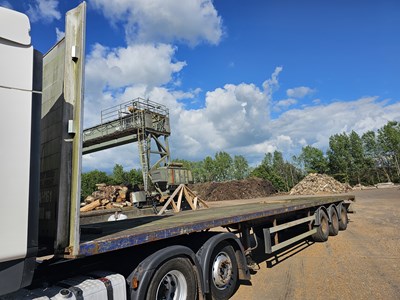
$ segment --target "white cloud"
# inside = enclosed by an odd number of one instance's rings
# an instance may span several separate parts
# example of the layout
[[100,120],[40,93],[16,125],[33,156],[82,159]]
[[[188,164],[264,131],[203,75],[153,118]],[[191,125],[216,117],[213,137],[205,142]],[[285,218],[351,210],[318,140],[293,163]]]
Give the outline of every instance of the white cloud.
[[287,96],[292,98],[296,98],[300,99],[305,97],[305,96],[313,94],[315,91],[315,90],[308,87],[302,86],[301,87],[291,88],[293,89],[288,89],[286,92]]
[[369,130],[376,130],[384,125],[388,120],[400,120],[400,103],[388,105],[384,102],[380,102],[377,97],[367,97],[351,101],[339,101],[326,105],[315,106],[302,109],[295,109],[287,111],[281,115],[278,119],[272,121],[270,125],[273,132],[278,132],[281,134],[290,136],[294,143],[301,145],[303,139],[309,144],[323,148],[328,148],[329,137],[334,134],[342,132],[350,132],[352,129],[361,134]]
[[7,1],[0,1],[0,6],[10,9],[11,9],[13,8],[11,4]]
[[91,126],[99,121],[100,109],[112,106],[122,101],[127,101],[134,98],[141,97],[147,98],[153,89],[171,82],[174,78],[174,74],[182,70],[186,63],[181,61],[174,61],[173,57],[176,50],[173,46],[165,44],[149,44],[131,45],[126,47],[112,48],[105,47],[96,43],[88,56],[85,70],[86,96],[85,122],[86,126]]
[[215,8],[211,0],[196,0],[190,1],[172,0],[168,1],[160,0],[120,0],[116,1],[102,0],[92,0],[91,4],[98,9],[109,19],[111,23],[123,23],[125,27],[127,43],[136,42],[165,42],[182,41],[194,46],[204,41],[213,44],[218,44],[223,34],[222,27],[222,20]]
[[173,57],[176,50],[173,46],[165,44],[142,44],[110,49],[99,44],[95,44],[91,53],[89,54],[86,69],[86,74],[89,80],[98,81],[111,88],[117,88],[134,84],[145,84],[149,86],[159,86],[171,82],[173,74],[179,72],[187,64],[181,61],[173,62]]
[[276,103],[275,106],[278,110],[287,108],[292,105],[297,104],[298,101],[296,99],[288,98],[290,99],[281,100]]
[[316,104],[320,104],[321,103],[321,99],[317,98],[317,99],[312,100],[312,103]]
[[61,14],[59,10],[58,9],[58,0],[35,0],[33,5],[29,5],[29,10],[28,8],[27,14],[29,15],[31,22],[36,22],[41,21],[44,23],[50,23],[54,20],[58,20],[61,18]]
[[[109,78],[108,72],[112,72],[112,66],[104,52],[104,48],[97,45],[89,56],[87,70],[87,83],[92,86],[86,90],[85,127],[99,123],[101,107],[105,108],[120,103],[121,99],[128,100],[140,96],[166,105],[170,109],[171,127],[172,132],[170,143],[172,157],[178,158],[202,159],[206,155],[211,155],[220,150],[227,150],[264,141],[268,132],[270,96],[268,92],[276,87],[277,82],[271,79],[265,81],[263,90],[252,84],[242,83],[238,85],[229,84],[206,93],[205,107],[201,109],[186,110],[180,100],[194,98],[200,89],[196,89],[192,92],[171,91],[164,87],[151,86],[144,84],[134,84],[130,82],[116,82],[114,85],[117,89],[127,83],[131,85],[119,93],[106,92],[92,94],[88,91],[97,89],[101,91],[107,84],[103,77]],[[90,157],[84,159],[85,166],[91,163]],[[273,75],[275,79],[279,71],[275,71]]]
[[272,97],[273,92],[275,92],[279,87],[278,75],[279,75],[281,71],[282,73],[283,67],[282,66],[276,67],[270,78],[263,83],[263,87],[264,89],[266,94],[270,97]]
[[65,37],[65,32],[56,27],[56,40],[57,42],[61,40],[61,39]]
[[[309,144],[326,150],[331,135],[342,132],[354,130],[360,134],[368,130],[377,130],[389,120],[400,120],[400,103],[391,104],[386,101],[380,101],[378,97],[369,97],[348,101],[338,100],[327,105],[314,100],[314,106],[287,110],[274,120],[270,119],[270,109],[274,106],[287,107],[297,103],[296,99],[290,98],[276,102],[272,101],[273,94],[279,87],[278,77],[283,68],[278,66],[268,79],[259,87],[252,83],[228,84],[205,93],[204,107],[200,109],[186,109],[184,103],[197,97],[200,90],[186,91],[168,89],[167,84],[174,81],[175,74],[179,74],[186,63],[174,61],[175,48],[169,45],[161,44],[130,45],[125,48],[111,49],[97,44],[89,55],[86,68],[87,94],[88,105],[85,111],[85,123],[98,123],[101,109],[138,97],[148,98],[165,105],[170,109],[171,126],[170,149],[173,158],[202,159],[206,156],[222,150],[232,154],[240,154],[246,156],[252,165],[260,161],[266,152],[281,151],[289,158],[294,154],[298,154],[302,147]],[[115,154],[110,150],[104,153],[94,154],[84,158],[84,165],[100,168],[99,160],[104,167],[112,167],[116,162],[128,167],[140,168],[137,152],[137,145],[129,145],[115,149]],[[293,95],[301,97],[311,92],[306,89],[293,88]]]

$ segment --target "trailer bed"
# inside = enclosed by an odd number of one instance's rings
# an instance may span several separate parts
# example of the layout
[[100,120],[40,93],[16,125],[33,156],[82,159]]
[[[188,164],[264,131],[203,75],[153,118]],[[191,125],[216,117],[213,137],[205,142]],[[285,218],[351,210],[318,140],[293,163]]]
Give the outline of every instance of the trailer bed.
[[108,222],[81,226],[81,236],[79,248],[79,256],[89,256],[143,244],[153,241],[169,238],[222,226],[248,221],[314,207],[347,200],[353,200],[355,196],[346,194],[345,195],[314,197],[291,199],[281,199],[276,202],[272,201],[222,207],[192,211],[183,211],[177,214],[160,216],[148,216],[113,222]]

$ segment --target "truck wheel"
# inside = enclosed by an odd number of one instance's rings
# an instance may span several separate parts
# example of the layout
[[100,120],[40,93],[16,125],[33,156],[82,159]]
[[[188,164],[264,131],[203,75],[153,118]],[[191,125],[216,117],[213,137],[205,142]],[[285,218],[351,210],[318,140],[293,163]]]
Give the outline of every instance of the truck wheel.
[[329,220],[327,215],[322,209],[319,214],[320,218],[320,224],[317,228],[317,232],[312,235],[313,240],[317,242],[324,242],[328,240],[329,232]]
[[169,299],[174,300],[196,299],[197,287],[197,283],[195,273],[192,265],[188,259],[178,257],[167,261],[156,271],[150,283],[146,297],[147,300]]
[[329,235],[331,236],[335,236],[338,234],[339,230],[339,223],[337,211],[332,206],[331,212],[330,210],[331,216],[331,222],[329,226]]
[[237,287],[238,277],[238,268],[234,249],[229,243],[225,242],[221,242],[214,250],[210,260],[210,274],[209,272],[210,290],[211,294],[209,299],[218,300],[223,300],[228,299],[232,296],[235,291]]
[[347,209],[342,204],[341,208],[340,215],[341,218],[339,222],[339,230],[343,230],[342,231],[347,229],[348,220]]

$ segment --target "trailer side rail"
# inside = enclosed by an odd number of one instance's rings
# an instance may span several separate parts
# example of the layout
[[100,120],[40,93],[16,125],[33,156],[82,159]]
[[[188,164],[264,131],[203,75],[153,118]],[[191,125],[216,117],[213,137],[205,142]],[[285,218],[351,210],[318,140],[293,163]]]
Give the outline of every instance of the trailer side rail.
[[277,234],[275,237],[275,245],[272,245],[271,234],[299,225],[304,223],[309,222],[315,221],[316,218],[314,213],[314,215],[310,216],[286,223],[268,228],[263,228],[265,247],[265,253],[270,254],[287,246],[303,239],[307,237],[312,235],[317,232],[316,227],[304,233],[280,243],[279,243]]

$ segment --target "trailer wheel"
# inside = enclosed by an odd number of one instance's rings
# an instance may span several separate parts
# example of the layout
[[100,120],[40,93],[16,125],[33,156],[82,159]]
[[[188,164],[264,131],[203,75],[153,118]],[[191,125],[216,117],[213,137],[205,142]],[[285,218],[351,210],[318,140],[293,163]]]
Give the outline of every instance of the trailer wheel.
[[329,226],[329,235],[331,236],[335,236],[338,234],[339,230],[339,224],[338,215],[336,210],[333,206],[331,210],[330,209],[330,214],[331,222]]
[[167,261],[156,271],[150,283],[146,297],[147,300],[169,299],[174,300],[196,299],[197,287],[197,283],[195,273],[192,265],[188,259],[178,257]]
[[327,214],[322,210],[320,210],[319,214],[320,220],[320,224],[317,228],[317,232],[312,235],[312,239],[317,242],[324,242],[328,240],[329,234],[329,220]]
[[341,230],[342,231],[347,229],[348,220],[347,209],[342,204],[340,213],[339,230]]
[[210,280],[210,290],[211,294],[209,298],[215,300],[221,300],[228,299],[232,296],[235,291],[237,287],[238,279],[238,267],[236,259],[235,252],[233,248],[228,242],[222,242],[218,244],[214,250],[210,260],[210,271],[209,276]]

